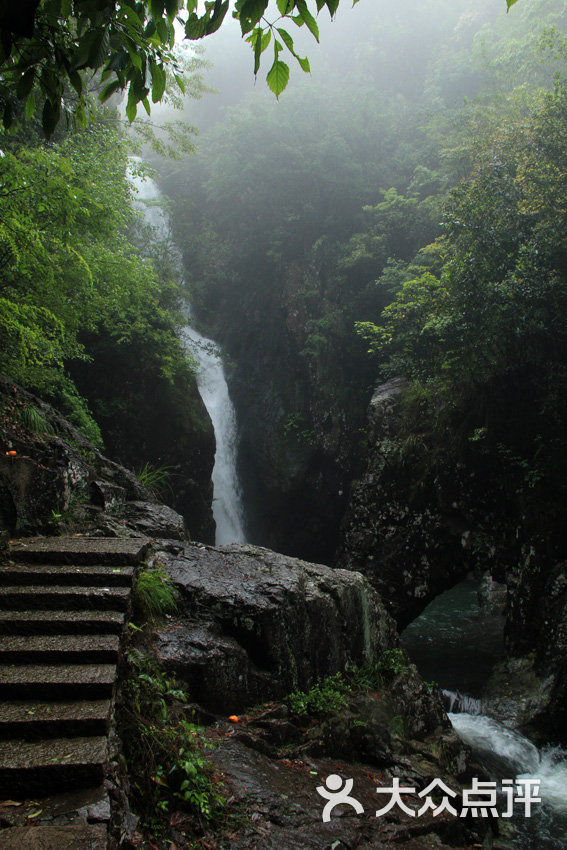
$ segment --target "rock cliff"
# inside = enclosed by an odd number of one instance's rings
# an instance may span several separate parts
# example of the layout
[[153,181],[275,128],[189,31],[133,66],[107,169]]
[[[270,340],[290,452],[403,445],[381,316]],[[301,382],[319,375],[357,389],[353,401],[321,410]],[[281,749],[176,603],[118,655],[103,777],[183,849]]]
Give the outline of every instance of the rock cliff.
[[[419,615],[431,599],[460,581],[472,569],[507,585],[506,620],[506,644],[509,658],[496,673],[487,690],[497,714],[512,715],[525,730],[559,741],[567,741],[567,655],[565,611],[567,579],[560,553],[565,550],[555,516],[532,515],[515,489],[514,470],[504,465],[497,450],[452,444],[436,445],[421,418],[408,408],[404,381],[400,378],[377,387],[369,407],[367,467],[359,480],[353,483],[336,563],[339,567],[361,571],[377,590],[401,629]],[[511,699],[502,701],[502,692],[509,692]]]
[[[0,529],[16,534],[73,532],[77,530],[119,535],[133,532],[179,539],[185,537],[186,531],[183,517],[160,502],[154,494],[141,485],[133,473],[105,456],[52,407],[0,375],[0,443]],[[201,521],[202,513],[198,508],[194,517],[197,527]]]

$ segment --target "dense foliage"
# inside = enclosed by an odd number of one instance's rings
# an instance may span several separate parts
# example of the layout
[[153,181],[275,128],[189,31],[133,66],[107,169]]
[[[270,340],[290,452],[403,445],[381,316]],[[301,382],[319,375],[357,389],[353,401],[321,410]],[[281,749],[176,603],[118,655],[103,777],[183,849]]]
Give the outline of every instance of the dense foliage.
[[[528,126],[564,65],[565,5],[554,0],[537,0],[500,15],[494,4],[432,1],[420,4],[379,2],[342,19],[340,33],[325,32],[331,57],[320,56],[312,79],[295,84],[280,104],[256,98],[222,114],[200,142],[196,156],[184,165],[160,165],[165,190],[173,197],[176,235],[184,250],[187,274],[200,315],[238,363],[249,358],[251,338],[274,365],[268,380],[277,382],[281,452],[295,442],[292,458],[326,449],[330,432],[343,427],[343,444],[351,439],[356,457],[370,393],[377,380],[398,371],[445,380],[453,368],[453,387],[464,386],[465,374],[488,375],[484,362],[502,354],[511,363],[524,340],[515,328],[529,316],[531,340],[545,300],[549,314],[539,332],[556,348],[557,319],[551,320],[557,295],[551,293],[549,275],[538,266],[538,287],[527,265],[523,276],[540,301],[522,305],[508,293],[506,256],[519,251],[525,264],[532,234],[523,236],[528,219],[536,229],[561,201],[550,170],[539,172],[540,210],[536,203],[535,150]],[[457,359],[453,347],[467,326],[467,337]],[[521,183],[527,200],[514,199]],[[364,34],[355,18],[363,16]]]
[[[149,241],[132,206],[126,142],[109,123],[98,122],[78,136],[69,136],[48,147],[28,135],[5,137],[0,167],[0,260],[2,268],[0,287],[0,369],[17,381],[53,401],[96,442],[100,442],[99,422],[118,431],[135,413],[146,394],[161,396],[163,402],[194,383],[194,376],[176,333],[180,295],[177,277],[158,246],[151,251],[141,249],[142,240]],[[81,394],[70,374],[80,379]]]

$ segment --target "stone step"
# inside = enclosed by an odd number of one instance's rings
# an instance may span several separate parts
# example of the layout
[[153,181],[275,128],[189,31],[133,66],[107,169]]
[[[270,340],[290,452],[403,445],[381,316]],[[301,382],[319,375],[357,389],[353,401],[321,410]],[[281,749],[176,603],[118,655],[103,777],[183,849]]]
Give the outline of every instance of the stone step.
[[0,611],[0,634],[6,635],[53,634],[119,634],[122,630],[126,614],[122,611],[60,611],[56,610],[46,611]]
[[0,586],[0,610],[41,610],[45,609],[98,610],[119,610],[123,611],[127,608],[130,597],[130,588],[118,587],[101,587],[45,585]]
[[116,666],[112,664],[86,664],[46,665],[0,665],[0,699],[11,700],[32,699],[36,700],[83,699],[111,697],[116,676]]
[[111,705],[110,699],[102,700],[67,701],[62,702],[25,701],[0,702],[0,739],[18,738],[27,740],[48,737],[68,737],[98,735],[105,735],[108,730]]
[[107,828],[105,824],[89,824],[80,822],[76,824],[60,824],[56,823],[32,826],[11,827],[0,830],[0,850],[55,850],[107,850]]
[[42,537],[17,540],[10,543],[10,556],[12,560],[46,564],[98,564],[119,566],[139,564],[150,546],[149,538],[104,538],[75,536],[77,537]]
[[133,579],[134,567],[119,567],[96,565],[77,565],[29,564],[22,563],[4,565],[0,566],[0,585],[44,585],[53,584],[57,585],[118,586],[130,587]]
[[67,661],[94,662],[117,662],[120,641],[118,635],[58,635],[37,635],[15,636],[0,635],[0,663],[7,664],[35,664],[54,661],[63,662]]
[[8,796],[12,798],[32,798],[52,794],[56,788],[59,792],[68,789],[100,784],[103,779],[104,766],[107,755],[107,740],[105,736],[94,737],[60,738],[30,742],[24,739],[16,739],[0,742],[0,796]]

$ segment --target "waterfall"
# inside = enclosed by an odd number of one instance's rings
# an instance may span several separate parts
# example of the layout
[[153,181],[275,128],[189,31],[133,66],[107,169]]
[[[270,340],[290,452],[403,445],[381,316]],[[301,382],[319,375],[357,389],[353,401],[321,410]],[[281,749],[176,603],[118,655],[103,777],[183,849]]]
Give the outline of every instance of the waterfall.
[[480,715],[482,712],[482,704],[480,700],[458,691],[451,691],[444,688],[441,692],[446,709],[449,713],[464,712],[473,715]]
[[[241,492],[236,469],[237,432],[235,411],[229,395],[222,359],[215,343],[200,334],[190,323],[191,311],[187,306],[188,325],[183,329],[182,337],[188,352],[197,363],[197,380],[199,391],[212,422],[216,441],[216,451],[212,475],[213,487],[213,514],[216,525],[215,544],[220,545],[245,542],[244,522]],[[142,179],[131,168],[130,181],[136,193],[134,202],[141,210],[145,221],[153,227],[161,238],[167,240],[170,233],[170,224],[168,216],[160,204],[161,194],[156,182],[146,177]],[[181,252],[173,245],[171,250],[180,271],[182,267]],[[132,164],[141,162],[140,157],[131,157]]]

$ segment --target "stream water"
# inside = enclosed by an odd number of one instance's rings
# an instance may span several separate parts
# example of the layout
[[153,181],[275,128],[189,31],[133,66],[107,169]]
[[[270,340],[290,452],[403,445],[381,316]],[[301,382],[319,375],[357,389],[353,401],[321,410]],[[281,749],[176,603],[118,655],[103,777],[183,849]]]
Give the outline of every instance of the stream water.
[[500,822],[505,830],[509,830],[509,847],[524,850],[563,850],[567,845],[567,752],[552,746],[539,749],[516,730],[509,728],[483,712],[482,690],[493,666],[503,654],[503,619],[496,615],[487,616],[478,604],[478,581],[470,577],[432,602],[419,617],[402,634],[403,644],[425,679],[436,681],[443,690],[449,717],[457,734],[470,746],[493,779],[532,778],[540,780],[541,806],[537,806],[531,818],[520,817]]
[[[188,323],[183,330],[183,338],[187,351],[197,363],[197,379],[199,390],[212,422],[216,441],[216,451],[212,475],[213,487],[213,514],[216,525],[215,544],[220,545],[245,542],[244,517],[241,491],[238,479],[236,458],[237,444],[237,431],[235,411],[229,393],[222,358],[217,345],[211,340],[200,334],[191,324],[191,309],[187,304],[186,311]],[[135,203],[141,211],[146,222],[155,228],[160,237],[169,243],[171,255],[178,267],[182,271],[181,253],[171,241],[170,236],[171,230],[169,218],[161,202],[162,197],[156,182],[147,177],[142,179],[132,170],[130,174],[130,181],[135,191]],[[141,162],[139,157],[131,157],[133,164]]]

